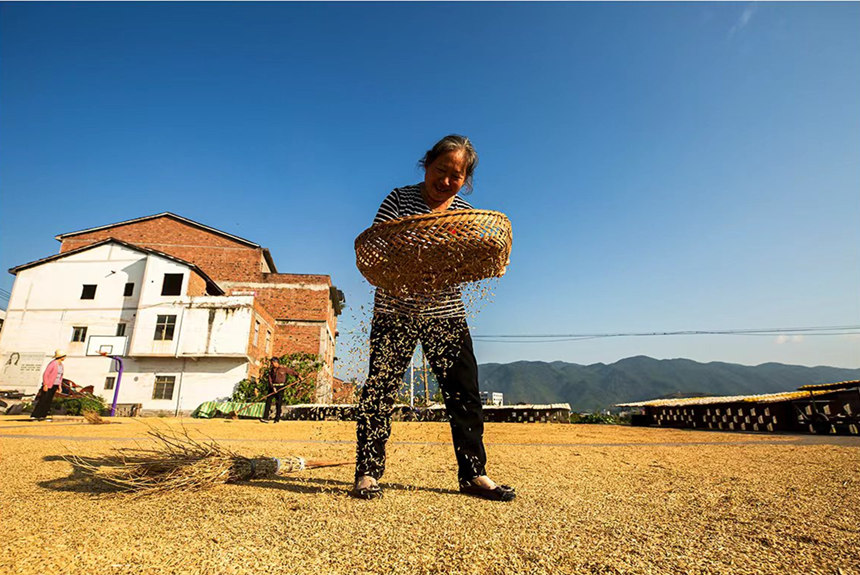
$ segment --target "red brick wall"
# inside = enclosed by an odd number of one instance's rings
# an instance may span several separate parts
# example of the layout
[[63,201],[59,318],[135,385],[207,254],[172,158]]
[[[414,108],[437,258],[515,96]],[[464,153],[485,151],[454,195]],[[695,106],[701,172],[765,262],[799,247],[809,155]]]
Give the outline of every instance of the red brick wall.
[[206,282],[196,273],[192,271],[189,276],[187,295],[192,296],[201,296],[206,295]]
[[301,352],[305,353],[318,354],[320,349],[320,329],[322,326],[318,324],[311,324],[307,325],[276,325],[275,336],[273,351],[273,355],[279,355],[287,353]]
[[196,227],[168,216],[111,227],[63,239],[60,254],[111,237],[160,251],[195,264],[215,281],[254,281],[259,279],[262,274],[262,248],[255,248],[223,236]]
[[330,305],[328,291],[304,289],[270,289],[255,287],[253,291],[263,306],[270,311],[275,318],[287,320],[311,320],[324,321],[328,319]]
[[332,403],[339,404],[348,404],[357,402],[356,391],[356,386],[354,382],[346,382],[337,378],[333,378],[332,385]]

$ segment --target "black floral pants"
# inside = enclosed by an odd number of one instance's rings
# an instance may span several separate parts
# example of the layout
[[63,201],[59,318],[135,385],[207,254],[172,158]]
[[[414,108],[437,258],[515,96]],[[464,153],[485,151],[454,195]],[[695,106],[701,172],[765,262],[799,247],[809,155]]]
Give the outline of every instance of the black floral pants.
[[356,478],[366,475],[379,479],[383,475],[385,467],[385,447],[391,432],[391,414],[398,389],[419,340],[422,344],[428,361],[439,383],[449,418],[460,480],[464,481],[485,474],[486,455],[483,443],[483,417],[478,385],[478,370],[466,318],[426,318],[388,314],[375,314],[372,321],[370,340],[370,361],[368,378],[362,390],[357,417],[357,441]]

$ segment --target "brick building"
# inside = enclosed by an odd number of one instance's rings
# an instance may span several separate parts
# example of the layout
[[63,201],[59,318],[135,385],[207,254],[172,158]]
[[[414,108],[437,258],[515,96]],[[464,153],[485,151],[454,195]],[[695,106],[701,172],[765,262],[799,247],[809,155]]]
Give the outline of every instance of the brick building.
[[[332,283],[329,275],[282,274],[278,272],[269,250],[253,242],[174,214],[166,212],[108,225],[60,234],[55,238],[61,242],[60,253],[72,252],[110,238],[172,256],[199,268],[228,296],[253,296],[259,324],[253,326],[249,337],[262,340],[261,326],[273,325],[272,340],[269,345],[272,355],[299,352],[317,354],[325,364],[318,378],[317,403],[330,401],[338,317],[344,304],[344,296]],[[247,375],[257,376],[260,366],[259,358],[250,358]]]

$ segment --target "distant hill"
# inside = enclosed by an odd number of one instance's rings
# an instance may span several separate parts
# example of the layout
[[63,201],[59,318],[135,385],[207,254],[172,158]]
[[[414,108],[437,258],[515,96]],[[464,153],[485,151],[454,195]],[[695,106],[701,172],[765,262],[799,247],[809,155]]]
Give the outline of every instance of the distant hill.
[[659,360],[644,356],[635,356],[610,364],[581,365],[557,361],[552,363],[522,361],[505,364],[482,364],[479,369],[481,390],[503,392],[505,404],[568,402],[574,410],[583,411],[603,409],[617,403],[640,401],[665,397],[704,395],[740,395],[770,393],[793,390],[804,385],[860,379],[860,369],[847,369],[821,366],[809,367],[770,363],[754,366],[715,362],[705,364],[685,359]]

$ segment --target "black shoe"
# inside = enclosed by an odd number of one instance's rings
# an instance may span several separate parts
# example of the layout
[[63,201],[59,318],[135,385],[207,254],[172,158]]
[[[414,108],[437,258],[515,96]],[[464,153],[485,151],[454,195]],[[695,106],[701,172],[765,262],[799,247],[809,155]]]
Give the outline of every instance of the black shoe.
[[512,501],[516,496],[515,489],[509,486],[503,485],[497,485],[494,489],[490,489],[477,485],[471,480],[460,483],[459,489],[461,493],[472,496],[495,501]]
[[352,489],[348,491],[348,496],[358,499],[369,500],[381,498],[383,494],[381,487],[377,484],[368,487],[359,489],[355,484]]

